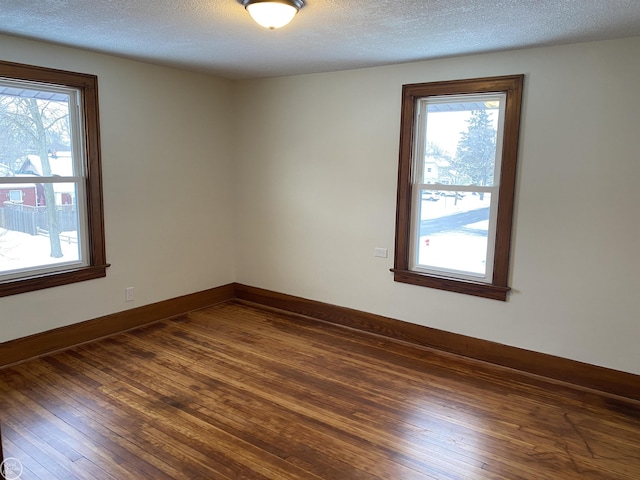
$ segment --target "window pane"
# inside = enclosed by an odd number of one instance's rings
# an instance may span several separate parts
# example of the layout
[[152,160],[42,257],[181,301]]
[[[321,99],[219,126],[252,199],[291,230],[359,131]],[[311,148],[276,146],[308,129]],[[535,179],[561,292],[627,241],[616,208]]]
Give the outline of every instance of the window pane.
[[36,86],[29,83],[0,79],[0,276],[7,278],[19,277],[26,272],[34,273],[65,268],[69,265],[82,265],[82,237],[79,245],[79,226],[78,191],[76,183],[59,183],[60,177],[79,178],[83,168],[76,168],[72,153],[76,148],[72,136],[73,131],[69,105],[76,90],[62,87]]
[[414,187],[420,191],[420,200],[416,199],[414,237],[413,241],[414,269],[422,272],[489,283],[492,272],[495,219],[491,209],[496,207],[498,196],[496,175],[499,171],[501,153],[498,144],[498,131],[502,124],[501,109],[504,98],[499,93],[427,97],[421,101],[421,117],[424,121],[420,126],[424,139],[420,141],[426,150],[416,152],[416,169],[422,173],[416,177],[423,181]]
[[[0,204],[0,275],[11,275],[20,271],[36,269],[49,269],[72,264],[77,265],[81,258],[81,250],[78,240],[79,213],[77,206],[77,189],[73,183],[46,184],[0,184],[0,201],[6,192],[18,190],[23,192],[21,203],[4,200]],[[55,208],[48,208],[45,201],[53,197]],[[45,204],[34,205],[34,198],[44,199]]]
[[497,137],[501,97],[494,95],[485,95],[457,101],[443,100],[442,97],[426,100],[425,143],[425,150],[423,170],[423,183],[430,183],[489,186],[494,185]]
[[53,87],[39,90],[20,87],[21,83],[0,78],[0,177],[25,176],[75,176],[71,153],[72,149],[71,133],[70,102],[73,90]]
[[457,272],[475,277],[485,277],[487,273],[487,253],[488,249],[491,194],[479,192],[430,191],[423,190],[420,205],[420,220],[416,251],[417,269],[436,271]]

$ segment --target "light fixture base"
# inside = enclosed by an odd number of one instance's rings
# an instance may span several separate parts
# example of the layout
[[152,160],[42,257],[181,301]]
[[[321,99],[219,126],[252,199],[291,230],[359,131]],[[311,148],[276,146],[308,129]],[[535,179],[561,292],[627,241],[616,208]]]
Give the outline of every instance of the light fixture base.
[[305,0],[237,0],[258,24],[271,30],[282,27],[288,24],[305,4]]
[[299,10],[305,5],[305,0],[237,0],[245,9],[248,5],[260,3],[279,3],[292,6]]

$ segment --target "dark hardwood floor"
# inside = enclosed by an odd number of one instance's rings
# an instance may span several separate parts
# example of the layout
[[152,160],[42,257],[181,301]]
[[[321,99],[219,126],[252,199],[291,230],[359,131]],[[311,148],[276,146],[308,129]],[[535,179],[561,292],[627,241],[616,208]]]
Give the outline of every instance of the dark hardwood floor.
[[640,405],[509,370],[315,321],[234,303],[227,303],[0,370],[0,402],[4,455],[18,460],[23,468],[20,479],[347,479],[415,479],[640,480]]

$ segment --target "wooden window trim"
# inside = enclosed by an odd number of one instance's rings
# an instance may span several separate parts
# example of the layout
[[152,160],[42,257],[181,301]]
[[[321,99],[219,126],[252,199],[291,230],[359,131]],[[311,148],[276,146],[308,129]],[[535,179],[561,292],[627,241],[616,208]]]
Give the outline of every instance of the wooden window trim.
[[98,82],[95,75],[85,74],[28,65],[0,61],[0,77],[59,85],[76,88],[81,92],[82,98],[84,124],[82,129],[86,160],[86,193],[88,265],[67,270],[21,277],[0,282],[0,297],[89,280],[106,276],[106,270],[109,265],[106,261],[102,188],[99,123]]
[[[508,284],[510,248],[511,243],[520,119],[524,75],[506,76],[403,85],[397,199],[395,251],[394,272],[394,281],[505,301],[510,288]],[[432,96],[494,93],[506,92],[504,135],[497,216],[493,277],[491,283],[474,282],[438,276],[410,270],[410,253],[412,210],[413,141],[415,137],[414,122],[418,99]]]

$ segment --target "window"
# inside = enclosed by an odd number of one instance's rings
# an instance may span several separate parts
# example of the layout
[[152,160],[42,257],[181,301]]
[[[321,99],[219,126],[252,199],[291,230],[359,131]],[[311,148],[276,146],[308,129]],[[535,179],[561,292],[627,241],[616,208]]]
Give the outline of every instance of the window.
[[396,242],[394,276],[395,281],[501,300],[507,298],[509,261],[523,75],[407,85],[403,87],[396,227]]
[[22,191],[20,190],[10,190],[9,193],[9,201],[13,203],[22,203]]
[[97,80],[95,76],[4,62],[0,62],[0,296],[4,296],[102,277],[106,275],[101,176],[99,137]]

